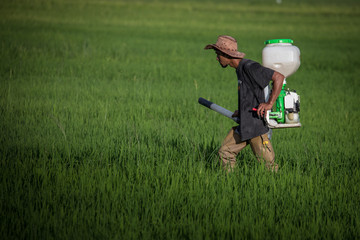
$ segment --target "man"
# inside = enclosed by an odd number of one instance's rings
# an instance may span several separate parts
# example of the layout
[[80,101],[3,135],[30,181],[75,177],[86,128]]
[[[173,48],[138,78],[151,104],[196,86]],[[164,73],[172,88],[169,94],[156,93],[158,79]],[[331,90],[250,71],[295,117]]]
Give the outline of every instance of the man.
[[[281,90],[283,84],[284,76],[278,72],[262,66],[257,62],[244,58],[245,54],[237,50],[237,41],[232,37],[223,35],[218,37],[216,44],[207,45],[204,49],[214,49],[220,64],[224,69],[228,66],[235,68],[238,80],[238,109],[234,112],[233,117],[239,117],[239,125],[232,128],[224,140],[219,151],[220,162],[226,171],[231,171],[236,163],[236,155],[249,144],[252,150],[259,162],[265,162],[266,167],[272,171],[278,171],[278,165],[274,162],[275,156],[273,148],[268,138],[267,133],[269,130],[264,120],[267,110],[271,110]],[[271,79],[273,83],[272,93],[266,103],[263,90],[269,83]],[[252,108],[257,108],[256,112]]]

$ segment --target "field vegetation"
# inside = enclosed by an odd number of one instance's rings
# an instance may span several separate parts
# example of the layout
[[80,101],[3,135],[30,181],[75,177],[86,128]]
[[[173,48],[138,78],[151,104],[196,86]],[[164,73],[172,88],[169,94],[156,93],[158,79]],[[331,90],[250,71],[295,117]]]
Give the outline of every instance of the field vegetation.
[[[356,0],[336,1],[284,0],[278,5],[275,0],[211,1],[135,1],[5,0],[0,3],[0,234],[5,239],[277,239],[355,239],[360,237],[360,139],[359,135],[360,47],[360,4]],[[233,69],[223,69],[218,65],[214,52],[202,50],[206,44],[215,43],[218,35],[230,35],[238,39],[239,49],[247,54],[247,58],[261,62],[261,51],[266,39],[291,38],[301,51],[301,68],[287,80],[288,86],[301,94],[301,128],[274,130],[272,141],[280,168],[277,174],[269,172],[253,156],[250,148],[244,150],[238,158],[238,165],[232,174],[225,174],[218,165],[217,152],[222,140],[234,123],[230,120],[199,105],[197,99],[201,96],[232,110],[237,108],[237,79]]]

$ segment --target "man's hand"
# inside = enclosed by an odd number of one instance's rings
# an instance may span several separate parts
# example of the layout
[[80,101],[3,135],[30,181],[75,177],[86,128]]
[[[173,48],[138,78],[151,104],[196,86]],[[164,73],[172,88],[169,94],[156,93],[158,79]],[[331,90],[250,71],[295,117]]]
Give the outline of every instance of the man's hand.
[[233,114],[232,117],[239,117],[239,113],[237,109]]
[[261,103],[258,107],[257,112],[258,116],[265,117],[266,117],[266,115],[267,111],[272,109],[272,107],[280,93],[283,83],[285,76],[280,73],[275,71],[272,77],[273,85],[272,91],[271,94],[267,103]]
[[267,111],[272,109],[272,104],[266,103],[262,103],[258,106],[257,111],[258,116],[262,117],[266,117]]

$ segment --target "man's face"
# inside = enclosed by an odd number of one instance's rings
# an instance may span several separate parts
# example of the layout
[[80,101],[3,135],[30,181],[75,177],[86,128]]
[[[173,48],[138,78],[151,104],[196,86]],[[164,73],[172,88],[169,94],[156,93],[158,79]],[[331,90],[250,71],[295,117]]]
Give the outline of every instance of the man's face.
[[221,52],[222,51],[215,50],[217,57],[217,59],[222,67],[225,68],[227,67],[230,62],[230,60],[227,56],[227,55]]

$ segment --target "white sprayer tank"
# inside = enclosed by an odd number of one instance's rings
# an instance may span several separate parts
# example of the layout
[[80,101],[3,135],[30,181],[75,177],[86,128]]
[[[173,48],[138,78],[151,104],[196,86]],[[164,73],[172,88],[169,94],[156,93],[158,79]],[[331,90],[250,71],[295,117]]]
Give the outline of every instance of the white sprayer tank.
[[298,47],[292,45],[293,40],[289,39],[272,39],[265,42],[266,46],[262,49],[262,62],[263,66],[264,66],[279,72],[286,77],[291,75],[296,72],[300,65],[300,51]]

